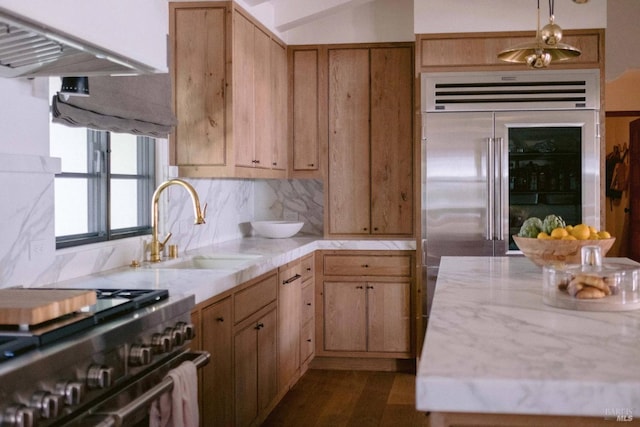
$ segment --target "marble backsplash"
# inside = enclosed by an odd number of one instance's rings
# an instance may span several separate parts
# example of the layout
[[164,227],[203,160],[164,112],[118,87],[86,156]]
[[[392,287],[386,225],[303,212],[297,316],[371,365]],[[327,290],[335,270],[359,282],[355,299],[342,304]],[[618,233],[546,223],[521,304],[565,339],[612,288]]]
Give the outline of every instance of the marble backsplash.
[[[133,260],[142,260],[148,257],[144,247],[150,235],[59,250],[55,250],[54,211],[54,175],[59,168],[59,162],[48,157],[0,154],[0,217],[0,288],[16,286],[40,286],[128,265]],[[173,233],[169,243],[178,245],[179,253],[252,235],[250,221],[254,220],[295,218],[305,223],[302,233],[323,235],[323,182],[316,180],[253,180],[231,179],[189,179],[198,193],[202,204],[208,203],[206,224],[194,226],[193,207],[188,193],[178,186],[168,187],[161,199],[159,229],[161,238],[169,232]]]

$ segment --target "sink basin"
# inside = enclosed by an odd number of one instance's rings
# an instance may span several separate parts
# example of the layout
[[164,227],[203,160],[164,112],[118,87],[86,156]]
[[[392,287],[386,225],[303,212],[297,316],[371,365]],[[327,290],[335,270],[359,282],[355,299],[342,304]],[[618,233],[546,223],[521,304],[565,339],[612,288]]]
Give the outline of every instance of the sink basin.
[[252,262],[263,257],[262,255],[254,254],[249,254],[232,253],[228,254],[223,254],[201,255],[182,260],[168,261],[154,265],[155,268],[180,269],[203,269],[218,270],[233,269]]

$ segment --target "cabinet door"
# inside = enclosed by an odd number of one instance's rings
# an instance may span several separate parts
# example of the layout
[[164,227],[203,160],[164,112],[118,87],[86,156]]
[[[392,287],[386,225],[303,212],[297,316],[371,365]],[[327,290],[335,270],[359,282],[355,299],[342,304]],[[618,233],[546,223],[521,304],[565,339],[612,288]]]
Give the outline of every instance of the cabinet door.
[[278,386],[280,390],[288,387],[298,370],[300,365],[299,356],[300,340],[301,286],[300,264],[298,263],[289,268],[282,269],[279,274],[278,314]]
[[198,331],[201,337],[203,350],[208,351],[211,355],[211,361],[202,368],[201,420],[206,420],[206,426],[229,426],[233,424],[233,394],[229,391],[233,388],[232,365],[232,337],[231,296],[201,310],[202,323],[202,331]]
[[226,29],[226,7],[220,7],[190,9],[175,9],[175,26],[173,30],[175,110],[179,125],[175,129],[175,143],[176,164],[181,165],[222,165],[226,163],[225,152],[227,143],[225,128],[226,105],[225,86],[227,80],[225,59]]
[[266,168],[270,169],[272,165],[273,127],[276,115],[273,110],[271,63],[271,41],[270,36],[255,26],[253,30],[254,36],[254,89],[253,118],[255,122],[255,132],[253,138],[249,141],[253,146],[254,157],[253,162],[254,166],[260,168]]
[[256,58],[254,57],[255,45],[254,30],[255,26],[245,17],[239,13],[235,13],[233,25],[233,79],[233,137],[236,165],[253,167],[255,158],[253,143],[255,138],[254,101],[255,91],[254,72]]
[[328,185],[329,234],[370,234],[370,176],[369,139],[370,135],[369,118],[369,49],[330,49],[329,54],[329,162]]
[[374,352],[410,352],[410,326],[411,322],[410,309],[410,282],[402,282],[384,283],[380,282],[367,282],[368,326],[368,350]]
[[287,170],[287,145],[288,147],[287,107],[288,97],[287,92],[288,88],[287,83],[287,58],[286,47],[281,45],[274,40],[271,40],[271,62],[272,66],[271,73],[272,86],[271,91],[271,109],[273,118],[272,129],[272,160],[271,167],[274,169]]
[[292,75],[293,81],[292,85],[293,99],[293,171],[312,170],[317,170],[319,161],[319,61],[317,48],[310,50],[294,50],[292,54]]
[[366,298],[365,282],[324,282],[324,349],[330,351],[367,351]]
[[263,410],[267,409],[277,396],[278,389],[277,386],[277,317],[276,310],[274,309],[261,318],[257,335],[258,355],[258,409],[260,414],[264,414]]
[[257,416],[258,412],[258,350],[257,343],[258,321],[246,327],[234,335],[234,360],[235,382],[235,416],[236,426],[241,427],[250,425]]
[[371,49],[371,230],[372,234],[413,234],[413,122],[412,118],[413,80],[413,50],[409,47]]

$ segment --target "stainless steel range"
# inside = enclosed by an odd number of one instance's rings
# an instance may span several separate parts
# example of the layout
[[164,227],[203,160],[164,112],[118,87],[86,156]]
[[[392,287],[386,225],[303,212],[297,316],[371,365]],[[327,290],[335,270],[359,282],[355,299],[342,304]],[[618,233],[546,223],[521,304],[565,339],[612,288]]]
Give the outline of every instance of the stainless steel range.
[[172,381],[165,378],[168,372],[186,360],[192,360],[198,367],[207,364],[210,356],[206,353],[193,353],[188,351],[188,343],[196,335],[189,315],[195,303],[193,296],[170,296],[167,290],[103,290],[97,290],[97,304],[54,320],[28,328],[24,326],[0,326],[0,427],[22,426],[41,427],[52,426],[143,425],[148,423],[148,408],[155,399],[172,388]]

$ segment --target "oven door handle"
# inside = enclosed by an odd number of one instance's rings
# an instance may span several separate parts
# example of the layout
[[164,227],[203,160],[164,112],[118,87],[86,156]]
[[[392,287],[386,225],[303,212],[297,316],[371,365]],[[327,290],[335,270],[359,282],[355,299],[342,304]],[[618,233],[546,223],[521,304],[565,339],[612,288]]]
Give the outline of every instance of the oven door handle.
[[[102,413],[108,417],[95,427],[117,427],[124,426],[124,422],[129,416],[145,406],[147,406],[160,397],[164,393],[173,390],[174,382],[170,377],[165,377],[162,381],[126,405],[116,410]],[[211,354],[205,351],[191,352],[190,353],[198,356],[192,361],[198,369],[208,364]]]

